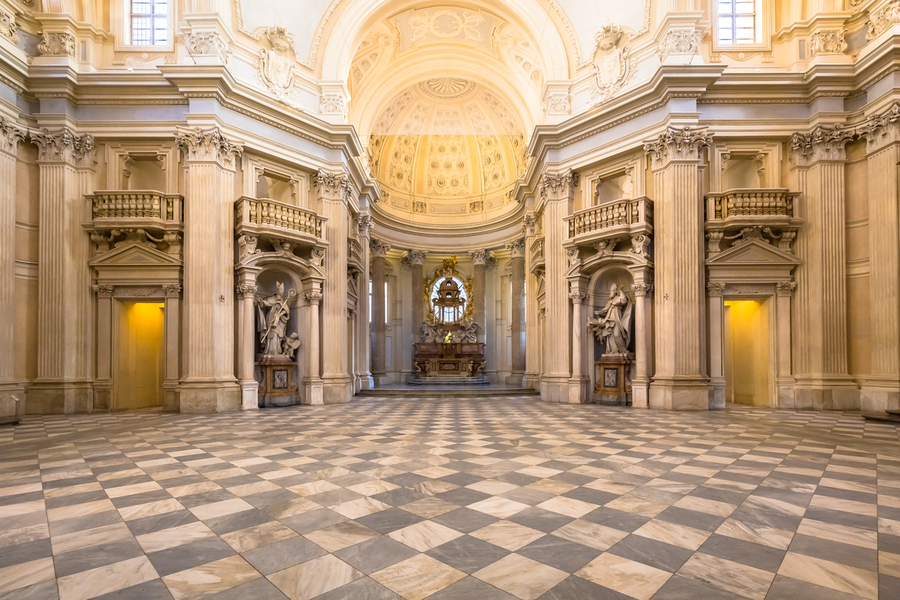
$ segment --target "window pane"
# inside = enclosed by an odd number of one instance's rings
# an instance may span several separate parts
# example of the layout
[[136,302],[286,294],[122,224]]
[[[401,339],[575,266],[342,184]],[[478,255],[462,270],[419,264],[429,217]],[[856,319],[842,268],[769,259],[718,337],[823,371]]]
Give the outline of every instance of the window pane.
[[164,1],[156,1],[154,4],[154,14],[159,15],[167,15],[168,2]]
[[148,0],[132,0],[132,14],[151,14],[152,8],[152,3]]
[[735,12],[738,14],[753,14],[755,9],[755,2],[751,1],[741,1],[736,3],[736,8]]

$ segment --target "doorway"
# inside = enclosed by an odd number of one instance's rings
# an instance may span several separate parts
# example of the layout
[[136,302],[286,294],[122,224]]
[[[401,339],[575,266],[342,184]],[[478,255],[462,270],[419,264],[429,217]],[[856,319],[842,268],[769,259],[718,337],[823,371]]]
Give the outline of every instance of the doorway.
[[156,302],[124,301],[119,303],[118,344],[115,362],[116,366],[114,384],[113,410],[130,410],[164,406],[163,384],[165,376],[165,332],[164,303]]
[[757,406],[769,406],[775,404],[774,379],[770,331],[769,302],[765,300],[724,301],[724,361],[725,395],[726,402]]

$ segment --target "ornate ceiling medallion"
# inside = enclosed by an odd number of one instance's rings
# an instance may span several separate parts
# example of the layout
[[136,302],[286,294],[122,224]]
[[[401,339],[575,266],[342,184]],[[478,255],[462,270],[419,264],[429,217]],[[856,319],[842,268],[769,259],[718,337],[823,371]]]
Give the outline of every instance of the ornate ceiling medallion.
[[425,94],[431,97],[445,99],[457,99],[465,96],[471,93],[476,87],[476,83],[459,78],[448,78],[432,79],[419,83],[419,89]]

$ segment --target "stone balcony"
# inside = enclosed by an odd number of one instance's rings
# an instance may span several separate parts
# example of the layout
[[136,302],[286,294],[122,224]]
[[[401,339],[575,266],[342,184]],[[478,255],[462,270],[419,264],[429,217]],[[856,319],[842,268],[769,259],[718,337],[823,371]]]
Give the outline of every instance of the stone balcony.
[[183,196],[150,190],[116,190],[112,191],[99,191],[84,197],[90,204],[91,222],[84,225],[101,254],[113,246],[120,247],[123,236],[126,241],[161,244],[171,253],[176,254],[180,252],[183,227]]
[[602,242],[604,247],[613,248],[618,241],[641,236],[649,238],[653,230],[653,203],[647,196],[630,199],[622,199],[580,210],[565,218],[567,225],[567,239],[564,245],[568,247],[595,247]]
[[351,238],[347,238],[348,248],[348,266],[352,266],[362,270],[363,266],[363,249],[361,244],[357,239]]
[[792,252],[793,241],[803,221],[795,216],[795,200],[801,194],[785,189],[734,189],[719,193],[710,193],[706,195],[706,235],[708,242],[708,254],[713,255],[722,251],[724,242],[736,243],[743,240],[760,239],[777,246],[781,250]]
[[286,203],[270,199],[260,199],[244,196],[235,201],[235,231],[238,236],[247,235],[265,239],[275,244],[314,248],[324,246],[326,218],[319,216],[315,212],[297,207]]
[[530,254],[530,265],[531,273],[544,268],[545,264],[544,238],[537,238],[533,241],[529,250]]

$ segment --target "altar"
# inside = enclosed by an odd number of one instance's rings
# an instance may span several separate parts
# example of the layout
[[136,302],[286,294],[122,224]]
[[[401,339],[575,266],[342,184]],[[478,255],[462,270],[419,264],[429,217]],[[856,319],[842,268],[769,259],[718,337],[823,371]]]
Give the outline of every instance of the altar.
[[421,376],[448,375],[460,375],[479,376],[484,366],[484,350],[485,344],[477,342],[473,343],[466,342],[454,343],[418,343],[414,344],[415,351],[414,362],[417,374]]

